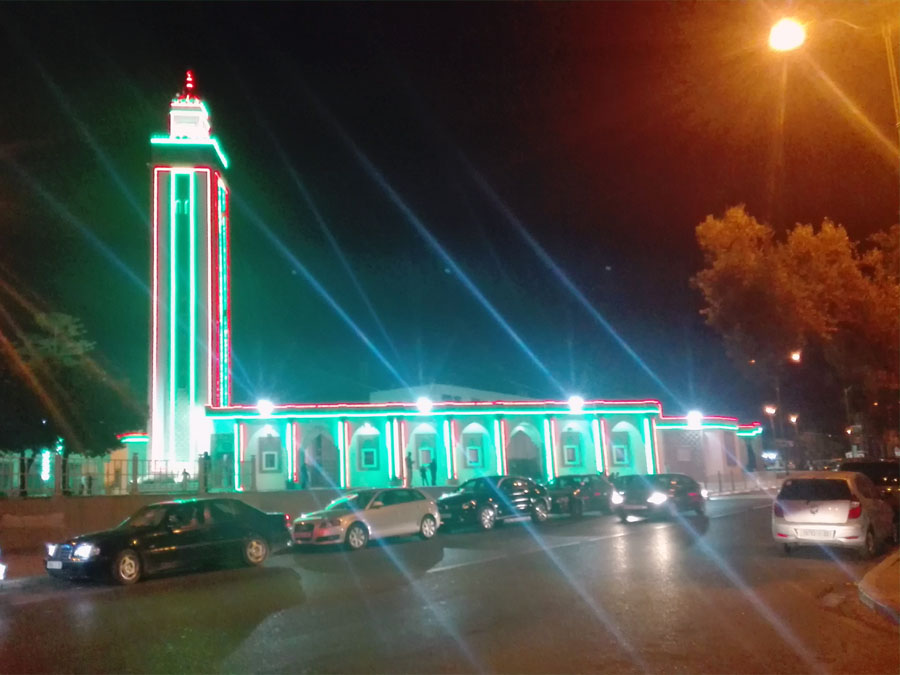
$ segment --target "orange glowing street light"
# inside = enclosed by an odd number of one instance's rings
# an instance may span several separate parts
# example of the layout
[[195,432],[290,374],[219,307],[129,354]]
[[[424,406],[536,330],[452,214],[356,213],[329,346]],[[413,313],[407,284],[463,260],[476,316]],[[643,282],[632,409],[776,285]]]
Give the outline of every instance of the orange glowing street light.
[[805,26],[794,19],[788,18],[783,18],[773,25],[770,31],[769,38],[769,44],[770,48],[776,51],[790,51],[799,48],[805,42],[806,34]]
[[790,353],[790,360],[795,363],[800,363],[802,358],[802,350],[795,350]]

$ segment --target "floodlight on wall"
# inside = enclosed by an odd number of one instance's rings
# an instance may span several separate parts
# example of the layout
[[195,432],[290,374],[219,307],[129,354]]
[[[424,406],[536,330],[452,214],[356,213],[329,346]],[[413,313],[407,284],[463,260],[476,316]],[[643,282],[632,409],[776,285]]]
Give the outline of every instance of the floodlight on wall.
[[568,404],[571,411],[577,413],[582,413],[585,401],[582,396],[574,395],[568,398]]
[[420,413],[426,414],[432,411],[433,403],[430,398],[422,396],[416,400],[416,405]]
[[703,413],[697,410],[690,410],[686,416],[686,420],[688,429],[693,430],[699,430],[702,428],[703,420]]
[[273,402],[267,399],[260,399],[257,403],[257,408],[258,412],[261,417],[270,417],[274,411],[275,406]]

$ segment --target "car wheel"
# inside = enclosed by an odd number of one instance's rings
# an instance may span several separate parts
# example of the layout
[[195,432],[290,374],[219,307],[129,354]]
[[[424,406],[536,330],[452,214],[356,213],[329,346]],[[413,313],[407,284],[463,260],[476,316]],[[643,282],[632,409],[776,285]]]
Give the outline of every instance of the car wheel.
[[878,551],[878,547],[874,532],[871,527],[867,531],[865,537],[864,546],[860,549],[859,554],[862,559],[869,559],[875,556]]
[[493,528],[496,522],[496,511],[490,506],[483,506],[478,513],[478,523],[481,529],[485,530],[489,530]]
[[628,521],[627,516],[624,510],[618,510],[616,513],[619,519],[622,523],[627,523]]
[[358,550],[363,548],[367,545],[369,538],[369,534],[367,529],[363,524],[356,522],[349,527],[346,534],[346,545],[352,550]]
[[111,569],[113,580],[120,585],[129,585],[137,583],[140,580],[142,569],[140,558],[135,550],[127,549],[122,551],[115,557]]
[[578,499],[571,502],[570,507],[570,515],[574,518],[579,518],[583,516],[584,510],[584,502]]
[[420,536],[424,539],[431,539],[435,534],[437,530],[437,526],[435,518],[431,515],[425,515],[422,520],[420,525],[419,532]]
[[533,507],[531,514],[531,518],[534,523],[543,523],[548,519],[549,515],[547,505],[542,501],[538,501]]
[[262,564],[266,559],[268,555],[269,549],[267,541],[262,537],[256,534],[252,534],[244,541],[243,548],[243,558],[245,563],[252,566],[257,566]]

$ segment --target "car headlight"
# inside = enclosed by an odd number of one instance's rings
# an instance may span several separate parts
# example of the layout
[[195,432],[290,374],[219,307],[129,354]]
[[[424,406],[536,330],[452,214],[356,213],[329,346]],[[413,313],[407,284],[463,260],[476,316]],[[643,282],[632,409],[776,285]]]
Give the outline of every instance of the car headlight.
[[322,527],[341,527],[341,518],[331,518],[329,519],[324,519],[320,521],[319,526]]
[[654,492],[647,498],[647,502],[655,505],[659,505],[663,503],[668,500],[668,495],[660,492]]
[[57,544],[47,543],[46,545],[46,549],[48,557],[52,558],[55,554],[57,550],[58,546]]
[[82,543],[75,547],[73,554],[73,559],[82,560],[87,560],[99,554],[99,547],[96,546],[90,543]]
[[463,503],[461,508],[464,510],[468,510],[475,507],[475,506],[474,502],[469,501],[471,502],[467,502]]
[[624,503],[624,498],[623,494],[617,491],[613,491],[610,498],[612,503],[617,505]]
[[0,581],[4,580],[5,579],[6,569],[7,569],[5,564],[0,563]]
[[708,490],[704,488],[702,489],[701,490],[701,495],[703,499],[708,499],[709,495]]

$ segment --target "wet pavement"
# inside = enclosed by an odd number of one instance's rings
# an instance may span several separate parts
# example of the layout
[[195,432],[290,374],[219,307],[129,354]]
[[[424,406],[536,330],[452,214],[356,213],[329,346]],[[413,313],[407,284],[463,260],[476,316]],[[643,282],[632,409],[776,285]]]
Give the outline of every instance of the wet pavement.
[[560,517],[536,528],[529,523],[509,523],[490,533],[454,532],[427,542],[404,538],[354,553],[323,549],[277,555],[260,569],[228,569],[151,579],[129,589],[44,579],[0,591],[0,669],[4,672],[492,672],[545,673],[592,672],[723,673],[900,672],[897,626],[860,604],[855,584],[878,561],[860,561],[852,552],[803,549],[788,557],[771,541],[769,500],[748,496],[711,501],[708,519],[689,517],[680,522],[620,522],[612,516],[589,515],[579,521]]

